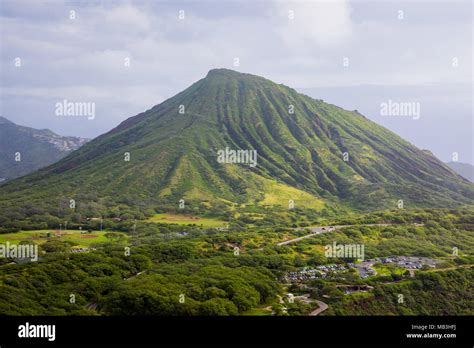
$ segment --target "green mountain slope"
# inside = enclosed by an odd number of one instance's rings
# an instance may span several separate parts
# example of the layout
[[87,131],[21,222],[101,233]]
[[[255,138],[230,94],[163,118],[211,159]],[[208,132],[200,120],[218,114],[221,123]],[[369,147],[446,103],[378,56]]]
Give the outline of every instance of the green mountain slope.
[[[420,150],[395,134],[369,120],[357,112],[351,112],[298,93],[292,89],[260,77],[224,69],[210,70],[206,77],[175,96],[145,112],[128,119],[109,132],[100,136],[57,163],[0,187],[0,207],[36,204],[63,207],[71,198],[92,209],[95,203],[111,207],[118,202],[134,206],[155,207],[165,204],[176,206],[181,198],[189,204],[200,201],[245,203],[286,205],[293,196],[296,205],[300,204],[319,209],[327,202],[335,202],[357,209],[394,208],[400,198],[407,206],[448,206],[473,203],[473,185],[430,154]],[[226,149],[256,150],[258,154],[256,167],[245,164],[222,164],[217,161],[218,151]],[[344,153],[349,155],[344,161]]]
[[7,180],[22,176],[53,163],[64,157],[72,151],[78,148],[86,142],[86,139],[75,137],[67,137],[58,135],[47,129],[39,130],[27,127],[17,125],[4,117],[0,117],[0,181]]

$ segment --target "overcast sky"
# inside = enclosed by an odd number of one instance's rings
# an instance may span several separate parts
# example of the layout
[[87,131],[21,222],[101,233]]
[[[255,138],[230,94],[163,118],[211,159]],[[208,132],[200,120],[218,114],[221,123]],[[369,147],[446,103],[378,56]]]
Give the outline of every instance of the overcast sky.
[[[297,89],[301,92],[351,110],[356,109],[374,121],[387,127],[419,147],[433,151],[441,160],[450,161],[454,152],[459,153],[459,161],[473,163],[472,25],[473,15],[471,1],[278,1],[30,1],[0,0],[1,76],[0,114],[19,124],[39,128],[48,128],[60,134],[94,137],[109,130],[125,119],[164,101],[204,76],[212,68],[225,67],[262,76]],[[95,102],[96,115],[93,120],[83,117],[60,117],[55,115],[55,104],[64,100],[76,102]],[[420,117],[381,116],[381,104],[390,101],[401,103],[420,103]],[[234,66],[235,58],[239,60],[240,66]],[[124,64],[129,57],[130,65]]]

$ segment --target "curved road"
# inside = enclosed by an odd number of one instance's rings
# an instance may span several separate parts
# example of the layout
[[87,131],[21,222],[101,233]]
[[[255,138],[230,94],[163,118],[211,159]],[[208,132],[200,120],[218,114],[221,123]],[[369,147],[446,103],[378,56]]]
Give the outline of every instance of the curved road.
[[[278,246],[285,245],[299,241],[320,234],[337,230],[345,227],[358,226],[383,226],[398,225],[396,224],[359,224],[357,225],[341,225],[329,226],[325,226],[310,228],[297,228],[294,230],[300,230],[309,229],[312,233],[307,235],[293,239],[277,243]],[[409,224],[411,225],[415,225],[420,226],[423,224]]]
[[319,307],[316,309],[312,311],[307,315],[309,316],[316,316],[327,309],[328,307],[329,306],[325,303],[321,301],[317,300],[313,301],[317,303]]
[[[310,228],[311,234],[285,241],[277,243],[278,246],[285,245],[299,241],[317,235],[328,232],[334,231],[345,227],[356,226],[388,226],[394,224],[362,224],[360,225],[345,225],[325,226]],[[319,307],[310,312],[307,316],[317,316],[322,312],[328,309],[328,305],[324,302],[317,300],[312,301],[317,303]],[[295,230],[302,230],[305,228],[298,228]],[[414,225],[420,226],[424,224],[417,224],[413,224]]]

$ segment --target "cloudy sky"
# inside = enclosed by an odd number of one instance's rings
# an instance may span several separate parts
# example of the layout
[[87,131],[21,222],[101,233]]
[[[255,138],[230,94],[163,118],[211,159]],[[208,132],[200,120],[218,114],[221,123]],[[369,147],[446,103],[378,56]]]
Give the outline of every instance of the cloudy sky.
[[[176,94],[204,76],[211,68],[224,67],[259,75],[295,88],[301,92],[351,110],[356,109],[371,119],[389,128],[419,147],[433,151],[441,160],[448,161],[458,152],[459,161],[473,163],[473,140],[472,39],[473,12],[471,0],[427,1],[198,1],[36,1],[2,0],[0,4],[1,80],[0,114],[17,123],[37,128],[48,128],[60,134],[94,137],[109,130],[125,119],[149,108]],[[55,116],[55,104],[65,100],[76,102],[95,102],[96,118]],[[420,103],[420,117],[381,115],[381,104],[390,101],[397,103]],[[240,66],[234,66],[237,57]]]

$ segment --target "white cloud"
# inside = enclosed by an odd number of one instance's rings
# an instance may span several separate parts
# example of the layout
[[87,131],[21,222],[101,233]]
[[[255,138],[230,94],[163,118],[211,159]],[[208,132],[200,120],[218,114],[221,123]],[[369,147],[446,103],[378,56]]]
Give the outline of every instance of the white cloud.
[[350,39],[353,29],[353,24],[351,18],[351,8],[349,2],[344,0],[330,2],[328,1],[308,1],[278,2],[277,7],[279,15],[286,21],[278,30],[283,39],[290,48],[302,48],[306,46],[331,47],[338,46]]

